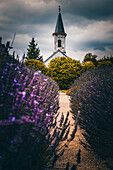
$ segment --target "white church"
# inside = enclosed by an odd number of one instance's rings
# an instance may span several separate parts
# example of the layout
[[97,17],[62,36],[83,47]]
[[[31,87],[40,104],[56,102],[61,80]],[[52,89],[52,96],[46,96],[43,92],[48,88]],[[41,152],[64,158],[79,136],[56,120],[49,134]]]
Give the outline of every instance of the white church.
[[67,34],[65,32],[62,19],[60,5],[59,8],[59,12],[57,21],[55,31],[53,34],[54,40],[54,50],[53,54],[44,61],[44,63],[46,66],[51,62],[49,61],[58,57],[67,57],[66,52],[65,45],[65,41]]

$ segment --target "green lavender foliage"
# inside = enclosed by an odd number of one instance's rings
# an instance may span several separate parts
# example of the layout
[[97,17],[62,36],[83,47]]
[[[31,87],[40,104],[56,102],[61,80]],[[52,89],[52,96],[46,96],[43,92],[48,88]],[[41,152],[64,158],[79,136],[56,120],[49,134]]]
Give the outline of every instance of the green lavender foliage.
[[71,105],[71,110],[73,114],[74,118],[76,118],[76,114],[77,110],[80,110],[81,114],[80,113],[79,123],[80,127],[85,130],[83,134],[87,142],[84,146],[88,146],[92,148],[93,150],[110,163],[108,160],[111,159],[113,160],[113,108],[113,103],[112,105],[113,99],[113,67],[105,67],[101,69],[94,70],[91,72],[87,72],[77,79],[71,87],[70,97],[72,98],[70,99]]

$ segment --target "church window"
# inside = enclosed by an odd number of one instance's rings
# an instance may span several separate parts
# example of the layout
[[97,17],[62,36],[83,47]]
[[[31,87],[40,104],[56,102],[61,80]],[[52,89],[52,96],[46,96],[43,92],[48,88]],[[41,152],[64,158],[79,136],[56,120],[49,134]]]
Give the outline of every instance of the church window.
[[61,40],[58,40],[58,47],[61,47]]

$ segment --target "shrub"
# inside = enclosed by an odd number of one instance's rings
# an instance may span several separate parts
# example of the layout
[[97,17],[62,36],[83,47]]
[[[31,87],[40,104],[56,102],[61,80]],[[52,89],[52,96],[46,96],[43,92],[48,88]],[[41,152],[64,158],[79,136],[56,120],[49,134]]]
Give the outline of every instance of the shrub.
[[35,59],[28,59],[30,60],[26,60],[24,63],[24,65],[28,67],[28,68],[32,68],[36,71],[41,70],[42,72],[42,73],[46,74],[47,70],[47,68],[43,62]]
[[63,90],[67,90],[72,82],[78,77],[81,75],[82,71],[82,66],[80,62],[72,59],[68,57],[67,58],[63,57],[59,58],[56,58],[51,60],[48,68],[48,75],[58,83],[60,89]]
[[99,61],[97,67],[110,66],[112,66],[112,64],[110,60],[105,60],[103,61]]
[[[105,64],[108,60],[109,61],[113,64],[113,55],[109,56],[105,57],[105,56],[102,58],[97,61],[99,62],[104,62],[105,60]],[[109,62],[108,61],[108,63],[109,63]]]
[[112,133],[113,129],[113,103],[112,105],[113,97],[113,67],[106,67],[102,69],[93,70],[92,72],[87,72],[77,79],[71,87],[71,93],[70,91],[71,101],[71,110],[75,118],[77,110],[80,110],[81,113],[80,116],[79,124],[81,128],[85,130],[84,134],[83,134],[89,145],[92,149],[102,157],[103,157],[110,163],[108,160],[111,159],[113,163],[113,137]]
[[90,71],[96,68],[92,61],[87,61],[85,62],[84,63],[82,67],[83,71],[83,72],[88,71]]

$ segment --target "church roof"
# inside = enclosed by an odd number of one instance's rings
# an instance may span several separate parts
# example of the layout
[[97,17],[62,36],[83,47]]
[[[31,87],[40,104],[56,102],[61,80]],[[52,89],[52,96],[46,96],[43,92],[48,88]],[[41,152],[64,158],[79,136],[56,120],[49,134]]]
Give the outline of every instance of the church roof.
[[44,62],[45,64],[48,60],[52,59],[53,56],[59,52],[63,54],[62,55],[66,57],[67,59],[67,55],[64,53],[59,49],[57,51],[53,53],[50,57],[47,58]]
[[59,7],[59,12],[57,20],[56,28],[55,29],[55,33],[54,31],[53,35],[61,33],[59,34],[65,34],[66,35],[63,24],[61,13],[60,10],[61,12],[60,5]]

